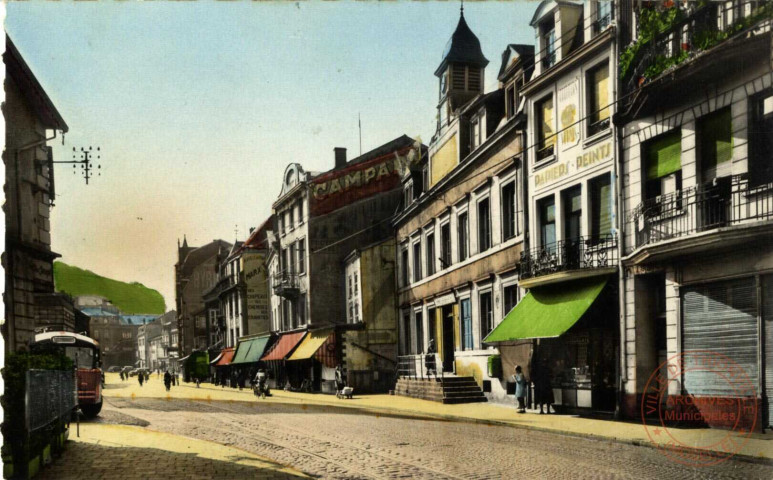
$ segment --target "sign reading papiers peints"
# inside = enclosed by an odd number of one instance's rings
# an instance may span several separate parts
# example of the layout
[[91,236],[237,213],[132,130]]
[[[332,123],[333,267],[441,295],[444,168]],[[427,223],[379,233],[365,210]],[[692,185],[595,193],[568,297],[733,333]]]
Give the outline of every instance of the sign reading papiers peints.
[[534,175],[535,187],[539,188],[552,183],[568,175],[579,171],[585,168],[595,165],[612,157],[612,142],[607,142],[590,149],[577,156],[574,160],[567,160],[542,169]]

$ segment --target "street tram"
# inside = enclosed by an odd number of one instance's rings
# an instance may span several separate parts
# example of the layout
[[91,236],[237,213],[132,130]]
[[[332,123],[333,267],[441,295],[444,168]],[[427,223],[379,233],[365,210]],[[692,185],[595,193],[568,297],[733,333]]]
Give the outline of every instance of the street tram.
[[71,359],[76,369],[78,396],[78,405],[86,417],[93,418],[97,416],[101,410],[103,401],[102,396],[102,374],[99,346],[97,341],[87,336],[71,332],[59,331],[50,331],[36,334],[30,347],[33,352],[61,352]]

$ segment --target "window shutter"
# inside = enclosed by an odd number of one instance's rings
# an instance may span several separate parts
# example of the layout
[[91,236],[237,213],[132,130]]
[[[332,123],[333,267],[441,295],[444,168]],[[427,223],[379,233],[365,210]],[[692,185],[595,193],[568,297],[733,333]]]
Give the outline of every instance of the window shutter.
[[595,118],[599,121],[609,118],[610,114],[610,109],[608,105],[609,99],[608,93],[609,77],[609,70],[607,65],[599,68],[593,73],[594,103],[592,106]]
[[647,180],[651,180],[663,177],[675,172],[681,170],[681,130],[677,130],[659,137],[648,144],[646,157],[647,165]]
[[595,181],[592,188],[592,232],[593,236],[599,239],[611,233],[612,229],[611,216],[612,207],[611,184],[610,177],[607,175]]
[[701,121],[702,148],[704,149],[701,153],[702,160],[705,162],[704,168],[716,167],[717,165],[731,160],[733,143],[732,140],[732,120],[730,108],[725,108],[707,117]]

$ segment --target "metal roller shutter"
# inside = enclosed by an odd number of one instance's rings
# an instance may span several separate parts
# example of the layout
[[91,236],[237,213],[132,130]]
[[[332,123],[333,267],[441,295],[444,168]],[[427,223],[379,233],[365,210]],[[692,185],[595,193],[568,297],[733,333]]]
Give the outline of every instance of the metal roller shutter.
[[762,310],[763,326],[765,338],[764,349],[765,355],[764,360],[764,370],[765,390],[768,404],[767,407],[767,426],[773,426],[773,323],[773,275],[767,275],[763,277],[762,290]]
[[[758,368],[757,355],[758,343],[756,293],[756,283],[754,277],[682,288],[683,350],[708,350],[728,357],[746,372],[749,381],[756,386],[758,381]],[[687,394],[711,396],[736,396],[732,380],[724,381],[713,372],[696,370],[690,371],[690,367],[696,367],[695,360],[686,355],[685,360],[684,388]]]

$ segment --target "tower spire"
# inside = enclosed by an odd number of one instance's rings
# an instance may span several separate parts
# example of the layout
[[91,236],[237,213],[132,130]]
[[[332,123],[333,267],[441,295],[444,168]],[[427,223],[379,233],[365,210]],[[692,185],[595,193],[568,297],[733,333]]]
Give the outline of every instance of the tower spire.
[[460,15],[462,17],[463,17],[464,11],[464,0],[461,0]]

